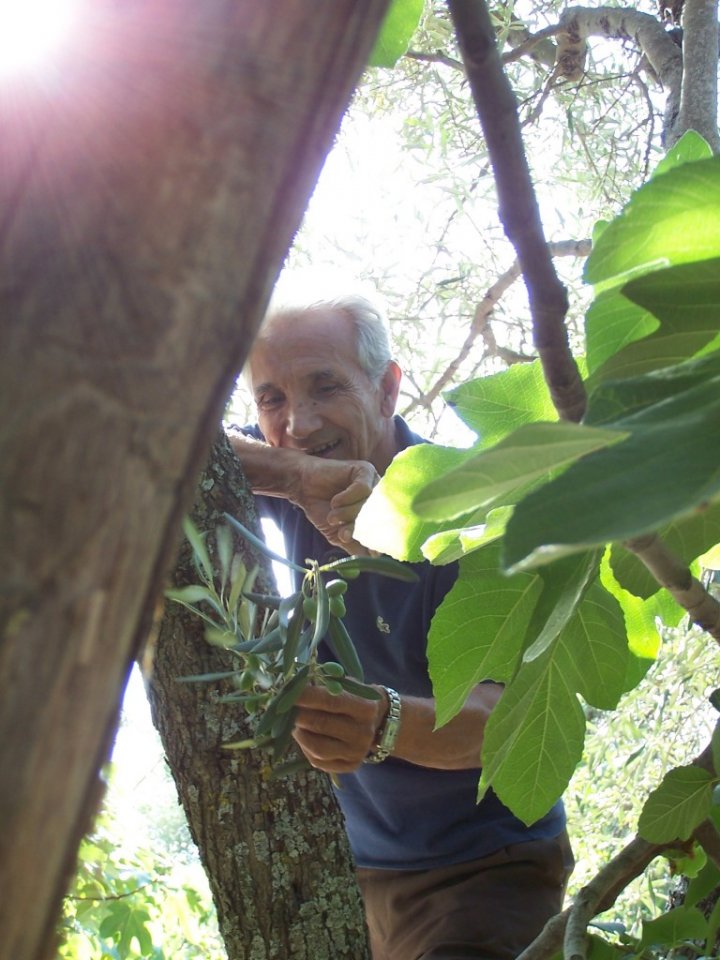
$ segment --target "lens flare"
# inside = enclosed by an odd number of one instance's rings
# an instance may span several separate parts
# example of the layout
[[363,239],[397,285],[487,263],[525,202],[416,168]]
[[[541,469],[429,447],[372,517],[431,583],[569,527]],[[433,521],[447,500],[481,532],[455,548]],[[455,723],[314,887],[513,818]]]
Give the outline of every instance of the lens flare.
[[59,50],[69,34],[77,13],[78,0],[0,0],[0,77],[42,68]]

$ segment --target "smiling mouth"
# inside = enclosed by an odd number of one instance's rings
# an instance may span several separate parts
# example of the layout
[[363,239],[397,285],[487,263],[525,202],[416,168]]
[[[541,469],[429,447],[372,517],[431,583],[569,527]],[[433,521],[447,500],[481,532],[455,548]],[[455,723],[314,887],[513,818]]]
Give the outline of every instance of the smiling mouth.
[[321,445],[307,451],[308,455],[319,457],[329,457],[337,448],[340,444],[339,440]]

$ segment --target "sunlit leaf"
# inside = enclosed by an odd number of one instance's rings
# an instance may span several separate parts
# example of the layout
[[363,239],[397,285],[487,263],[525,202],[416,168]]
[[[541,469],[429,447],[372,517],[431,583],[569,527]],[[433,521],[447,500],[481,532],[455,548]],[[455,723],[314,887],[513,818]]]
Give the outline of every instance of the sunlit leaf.
[[620,430],[607,430],[565,422],[526,424],[490,449],[476,453],[455,468],[431,481],[414,496],[413,505],[421,516],[444,520],[478,509],[488,509],[502,498],[506,500],[535,480],[547,476],[550,472],[575,461],[579,457],[621,441],[626,435]]
[[[459,525],[450,520],[444,525],[419,517],[411,506],[413,496],[437,476],[462,462],[470,455],[467,450],[428,444],[419,444],[408,448],[396,456],[363,507],[355,523],[354,536],[365,546],[400,560],[418,562],[424,559],[421,548],[430,535]],[[468,513],[467,523],[479,522],[485,517],[483,512],[474,521]]]
[[531,363],[515,364],[503,372],[464,383],[445,394],[446,401],[469,427],[477,433],[480,447],[490,446],[519,427],[529,422],[557,420],[557,415],[545,382],[540,361]]
[[449,530],[431,536],[422,546],[422,552],[426,559],[437,565],[449,563],[477,550],[502,536],[512,511],[512,507],[502,507],[489,511],[486,518],[486,523]]
[[621,215],[608,226],[599,238],[584,268],[587,281],[596,285],[596,291],[626,282],[635,276],[668,266],[720,256],[720,218],[716,215],[720,205],[720,157],[712,158],[682,165],[665,174],[655,177],[635,192]]
[[400,57],[404,55],[419,24],[424,8],[424,0],[392,0],[381,27],[369,60],[369,65],[379,67],[393,67]]
[[696,765],[687,765],[670,770],[657,788],[653,790],[646,801],[639,819],[638,829],[642,838],[652,843],[665,843],[688,839],[696,827],[710,815],[712,788],[715,780],[709,772]]
[[514,671],[528,623],[541,589],[540,577],[529,575],[506,577],[498,571],[498,545],[492,544],[460,560],[459,577],[433,617],[428,640],[428,660],[436,704],[437,726],[443,725],[458,713],[472,688],[481,680],[490,679],[500,682],[509,681]]
[[716,378],[621,420],[616,425],[632,431],[630,437],[617,445],[593,453],[571,466],[566,472],[518,503],[506,530],[504,563],[509,570],[543,564],[561,555],[635,537],[705,510],[720,494],[720,378]]
[[[659,270],[626,284],[622,289],[622,295],[613,291],[603,295],[588,311],[588,320],[594,330],[611,308],[616,308],[615,316],[628,324],[624,331],[627,338],[636,340],[626,345],[618,344],[619,352],[607,358],[591,377],[590,387],[601,380],[634,376],[679,363],[710,349],[716,340],[718,329],[717,317],[720,306],[720,256],[712,259]],[[649,327],[649,334],[638,340],[633,334]],[[661,322],[653,323],[649,317],[655,317]]]
[[617,355],[630,344],[647,336],[659,327],[659,321],[652,314],[613,289],[604,292],[594,299],[586,314],[585,323],[586,347],[588,370],[592,375],[607,362],[601,376],[593,379],[604,379],[613,376],[615,367],[619,376],[626,370],[632,373],[643,372],[636,369],[631,361],[617,360]]
[[622,616],[617,603],[596,583],[589,588],[580,606],[552,644],[536,659],[523,663],[491,714],[485,730],[483,746],[483,765],[479,793],[481,797],[489,787],[520,819],[529,824],[543,816],[563,793],[581,756],[584,739],[585,720],[578,694],[593,705],[607,710],[616,705],[624,687],[628,654]]
[[688,130],[682,136],[667,152],[666,156],[659,161],[652,174],[653,178],[665,173],[684,163],[707,159],[713,156],[712,149],[706,140],[694,130]]
[[523,654],[523,661],[528,662],[540,656],[557,637],[561,630],[565,628],[592,581],[596,579],[599,571],[600,552],[593,551],[580,558],[563,558],[539,570],[543,586],[541,595],[529,626],[530,644]]

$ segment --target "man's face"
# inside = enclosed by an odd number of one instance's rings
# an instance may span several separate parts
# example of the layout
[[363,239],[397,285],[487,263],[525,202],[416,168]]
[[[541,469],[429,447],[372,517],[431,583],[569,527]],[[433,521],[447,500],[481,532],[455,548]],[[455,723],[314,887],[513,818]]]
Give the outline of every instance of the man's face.
[[266,439],[272,446],[296,449],[318,457],[347,460],[368,460],[382,473],[395,452],[392,421],[399,377],[395,364],[376,387],[358,363],[354,328],[343,312],[323,310],[278,318],[273,322],[268,333],[255,344],[250,361],[251,382],[257,406],[259,425]]

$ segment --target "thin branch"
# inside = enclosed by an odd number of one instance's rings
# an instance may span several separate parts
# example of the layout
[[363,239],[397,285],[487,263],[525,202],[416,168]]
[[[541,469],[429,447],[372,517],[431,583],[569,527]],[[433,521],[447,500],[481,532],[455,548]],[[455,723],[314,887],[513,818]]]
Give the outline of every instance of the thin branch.
[[625,541],[623,545],[638,557],[661,586],[665,587],[681,607],[687,611],[692,621],[712,636],[716,641],[720,642],[720,604],[692,574],[687,565],[674,554],[655,533]]
[[[532,361],[534,357],[520,354],[497,345],[490,323],[491,315],[496,305],[507,290],[521,275],[520,265],[517,258],[508,270],[502,273],[490,287],[476,306],[470,330],[458,353],[435,381],[431,388],[420,397],[416,397],[403,411],[403,417],[421,404],[425,407],[429,407],[456,375],[461,365],[468,357],[475,341],[479,335],[484,341],[488,349],[488,355],[499,357],[509,364]],[[584,257],[589,255],[591,248],[591,242],[588,238],[576,241],[559,241],[548,244],[551,255],[555,257],[569,256]]]
[[135,896],[139,892],[147,887],[154,886],[149,881],[138,886],[131,890],[118,894],[109,894],[101,896],[92,896],[72,895],[68,894],[65,899],[75,902],[87,901],[98,902],[114,901],[124,899]]
[[[507,64],[518,60],[527,55],[531,55],[540,42],[554,37],[563,29],[558,23],[544,28],[533,34],[527,32],[522,41],[516,45],[514,43],[512,51],[503,53],[501,59],[503,64]],[[550,68],[553,64],[549,61],[549,57],[539,60]],[[512,42],[509,35],[508,42]]]
[[564,320],[568,309],[567,294],[554,269],[545,238],[528,166],[518,120],[516,100],[503,69],[496,46],[493,26],[484,0],[449,0],[449,7],[461,50],[466,71],[486,141],[498,192],[500,218],[506,233],[516,250],[529,296],[534,342],[539,354],[552,398],[561,419],[578,421],[582,419],[586,402],[585,390],[570,348]]
[[438,50],[432,53],[414,50],[407,50],[405,56],[416,61],[444,65],[461,72],[463,71],[463,66],[461,62]]

